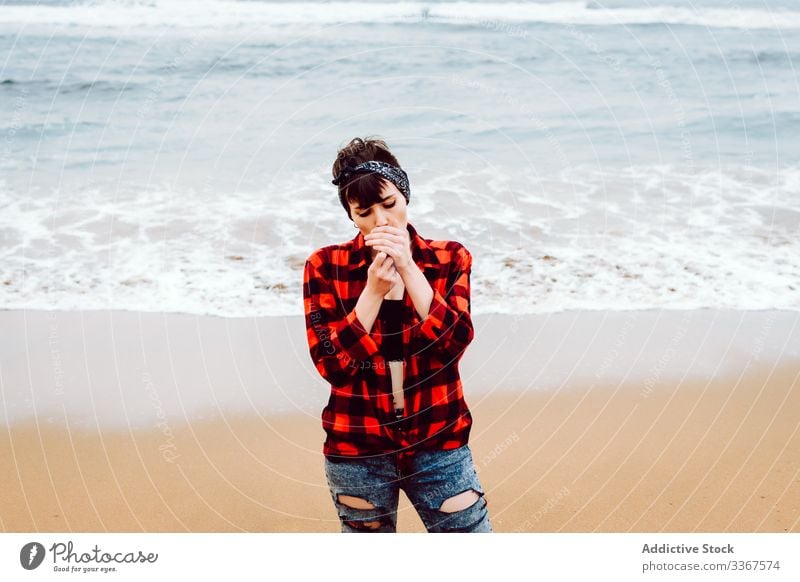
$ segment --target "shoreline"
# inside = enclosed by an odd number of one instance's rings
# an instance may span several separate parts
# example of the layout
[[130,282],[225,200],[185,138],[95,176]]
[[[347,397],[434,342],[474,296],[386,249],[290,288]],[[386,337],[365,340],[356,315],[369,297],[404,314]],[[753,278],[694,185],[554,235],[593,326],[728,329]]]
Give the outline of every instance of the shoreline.
[[[32,418],[47,420],[69,417],[75,426],[103,428],[123,427],[148,428],[163,422],[182,424],[234,413],[247,415],[316,414],[326,405],[330,389],[312,365],[307,348],[303,317],[233,319],[166,313],[119,312],[0,311],[0,353],[4,391],[8,404],[0,423],[10,425]],[[640,383],[649,391],[661,380],[682,381],[737,375],[769,362],[800,363],[800,312],[662,311],[574,312],[534,316],[474,316],[475,338],[459,363],[465,394],[474,396],[505,392],[553,391],[576,385],[615,383]]]

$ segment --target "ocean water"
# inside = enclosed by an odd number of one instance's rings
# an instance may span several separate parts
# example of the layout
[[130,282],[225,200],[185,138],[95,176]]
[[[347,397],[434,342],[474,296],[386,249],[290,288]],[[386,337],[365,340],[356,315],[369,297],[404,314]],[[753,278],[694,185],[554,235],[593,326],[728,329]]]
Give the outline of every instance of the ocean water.
[[318,247],[353,238],[355,231],[339,205],[329,171],[337,149],[354,136],[379,135],[386,139],[411,177],[410,220],[424,237],[461,240],[473,253],[473,310],[477,313],[557,312],[573,309],[800,309],[800,35],[800,5],[794,2],[690,0],[582,2],[280,2],[220,0],[0,1],[0,309],[115,309],[180,312],[240,317],[300,314],[303,260]]

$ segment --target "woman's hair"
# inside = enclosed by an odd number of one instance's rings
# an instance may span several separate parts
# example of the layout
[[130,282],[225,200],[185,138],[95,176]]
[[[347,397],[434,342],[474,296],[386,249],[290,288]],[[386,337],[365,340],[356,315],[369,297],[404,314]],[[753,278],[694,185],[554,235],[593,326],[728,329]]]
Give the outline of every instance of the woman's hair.
[[[351,139],[348,145],[338,151],[337,156],[332,168],[333,178],[337,177],[343,168],[356,166],[367,161],[378,161],[387,163],[400,168],[401,166],[384,141],[373,137]],[[387,181],[378,174],[370,173],[356,173],[339,185],[340,199],[345,210],[352,221],[348,201],[356,203],[362,208],[366,208],[381,201],[380,193]]]

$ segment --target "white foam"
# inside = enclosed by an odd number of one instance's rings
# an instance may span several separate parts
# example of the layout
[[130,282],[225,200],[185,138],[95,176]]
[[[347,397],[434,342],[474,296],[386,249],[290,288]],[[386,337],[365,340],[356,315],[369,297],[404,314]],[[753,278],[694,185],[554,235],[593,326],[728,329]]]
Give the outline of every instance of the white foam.
[[53,25],[74,27],[113,28],[132,34],[142,33],[142,29],[185,28],[232,29],[258,29],[294,25],[330,25],[355,22],[394,23],[426,21],[447,24],[470,24],[489,27],[505,22],[589,25],[625,25],[648,24],[690,25],[713,28],[762,29],[800,29],[800,12],[794,11],[761,9],[684,7],[664,5],[632,8],[608,8],[587,2],[560,2],[548,3],[526,2],[443,2],[439,3],[413,2],[370,3],[364,2],[236,2],[228,0],[173,0],[121,1],[102,0],[61,6],[44,5],[4,6],[0,14],[0,24]]
[[[665,165],[620,170],[580,168],[552,176],[515,172],[457,170],[445,176],[417,168],[414,175],[414,199],[409,209],[410,220],[425,238],[460,240],[474,256],[472,280],[474,313],[541,313],[580,309],[800,309],[800,200],[795,196],[800,167],[771,172],[751,168],[686,172]],[[115,309],[196,313],[235,317],[302,314],[302,270],[305,258],[316,248],[352,238],[356,235],[324,177],[294,175],[269,185],[269,192],[236,192],[213,196],[191,191],[150,190],[111,193],[95,190],[28,197],[0,188],[0,233],[3,243],[0,272],[0,307],[15,309]]]
[[[578,171],[577,175],[563,174],[559,191],[571,190],[572,213],[545,216],[537,209],[552,203],[552,191],[518,197],[520,213],[528,217],[531,225],[538,225],[543,235],[532,240],[520,235],[516,240],[494,238],[477,264],[486,277],[478,277],[474,285],[475,303],[492,312],[514,313],[524,303],[523,311],[560,311],[572,309],[624,309],[725,307],[739,309],[764,309],[775,307],[790,309],[800,308],[800,245],[795,234],[800,223],[797,199],[792,200],[791,187],[799,170],[790,168],[767,179],[768,173],[751,169],[738,174],[709,171],[682,174],[674,168],[652,167],[615,171]],[[514,182],[533,183],[531,190],[536,191],[536,176],[525,179],[516,176]],[[527,215],[524,206],[533,202],[538,208]],[[790,219],[782,221],[773,218],[788,215]]]

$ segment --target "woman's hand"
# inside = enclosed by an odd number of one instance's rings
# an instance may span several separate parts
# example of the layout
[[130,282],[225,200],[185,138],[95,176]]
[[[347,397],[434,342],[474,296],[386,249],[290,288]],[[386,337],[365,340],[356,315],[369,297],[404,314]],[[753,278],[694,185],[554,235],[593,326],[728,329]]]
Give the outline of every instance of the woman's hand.
[[370,247],[387,254],[393,262],[394,266],[399,273],[402,273],[413,263],[408,230],[390,226],[377,226],[369,234],[364,236],[365,244]]
[[397,284],[400,278],[392,258],[388,256],[386,252],[378,252],[368,270],[368,275],[366,288],[373,294],[382,298]]

